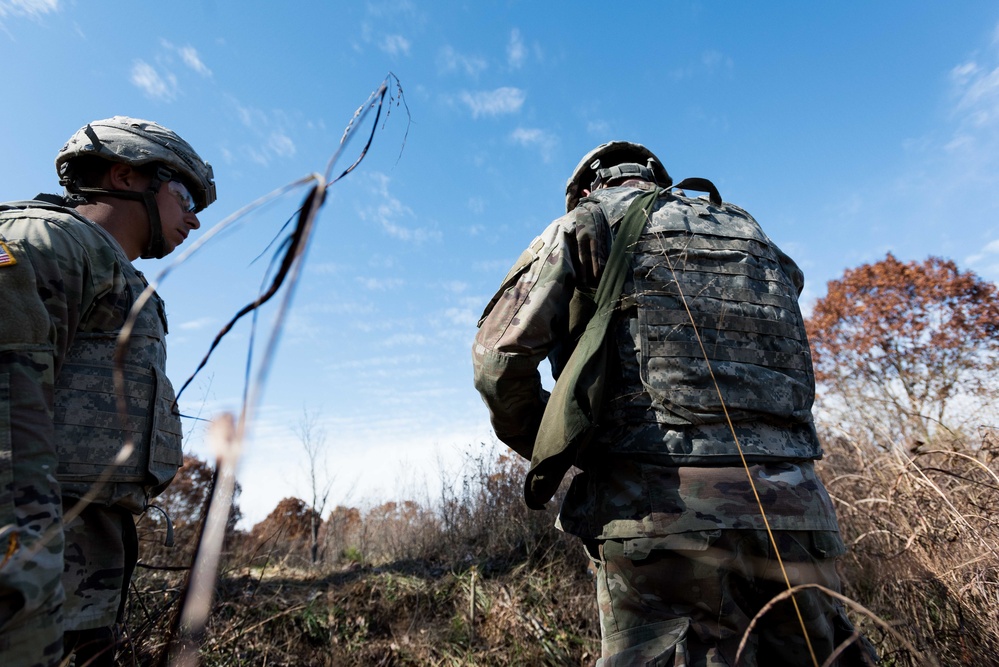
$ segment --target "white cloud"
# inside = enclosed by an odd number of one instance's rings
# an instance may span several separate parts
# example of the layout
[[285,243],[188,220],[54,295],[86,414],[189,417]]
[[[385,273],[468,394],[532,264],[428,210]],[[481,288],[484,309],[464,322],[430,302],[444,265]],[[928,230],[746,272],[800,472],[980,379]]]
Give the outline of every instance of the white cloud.
[[468,203],[468,207],[473,213],[480,214],[484,213],[486,205],[485,200],[480,197],[474,196],[469,198]]
[[450,46],[445,46],[439,51],[437,59],[438,68],[441,73],[448,73],[462,70],[468,75],[474,77],[486,69],[488,65],[484,59],[476,56],[470,56],[458,53]]
[[190,45],[184,46],[177,46],[165,39],[160,39],[160,46],[168,53],[157,56],[157,61],[159,65],[165,67],[173,62],[173,54],[176,54],[186,66],[204,77],[211,77],[212,73],[202,60],[196,48]]
[[419,346],[426,345],[432,341],[427,337],[423,335],[414,333],[400,333],[388,337],[381,343],[385,348],[402,346],[408,349]]
[[965,124],[977,128],[994,125],[999,121],[999,66],[994,68],[984,67],[976,62],[968,62],[954,68],[951,72],[951,78],[959,97],[956,110]]
[[513,87],[503,87],[490,91],[462,92],[458,98],[470,109],[474,118],[481,116],[493,116],[519,112],[525,100],[525,94],[523,90]]
[[216,320],[212,317],[204,317],[197,319],[183,322],[178,325],[174,325],[180,330],[187,331],[195,331],[204,329],[212,325]]
[[153,67],[144,61],[138,59],[133,65],[130,78],[131,82],[149,97],[166,101],[175,99],[178,88],[176,77],[171,72],[166,72],[162,75]]
[[280,109],[267,112],[257,108],[243,105],[236,97],[227,96],[236,118],[249,132],[245,144],[239,148],[239,154],[255,163],[266,166],[275,158],[290,158],[297,154],[297,145],[285,128],[294,126],[296,122]]
[[516,143],[526,147],[538,149],[544,162],[550,162],[552,154],[557,142],[554,136],[540,129],[534,128],[526,128],[518,127],[510,134],[510,139]]
[[210,77],[212,73],[210,69],[204,64],[195,48],[191,46],[178,47],[178,52],[185,64],[194,71],[203,76]]
[[463,281],[453,280],[455,281],[446,281],[441,283],[440,285],[444,290],[458,295],[468,289],[469,285]]
[[271,133],[268,145],[269,149],[275,154],[282,157],[291,157],[295,155],[296,151],[296,147],[293,141],[287,135],[280,131],[275,131]]
[[454,326],[461,326],[474,327],[478,322],[480,311],[473,310],[472,308],[450,308],[445,311],[445,316]]
[[334,262],[324,262],[310,263],[306,265],[305,269],[308,273],[316,275],[326,275],[324,276],[335,275],[341,273],[345,267]]
[[507,48],[508,65],[515,70],[522,67],[526,59],[527,54],[527,50],[520,34],[519,30],[515,28],[511,32],[510,39]]
[[966,258],[966,263],[973,266],[983,262],[985,260],[990,256],[999,256],[999,239],[992,241],[984,246],[980,251]]
[[0,18],[5,18],[9,16],[26,16],[30,18],[36,19],[46,14],[59,11],[60,7],[60,0],[0,0]]
[[423,228],[404,226],[403,222],[416,217],[412,209],[405,205],[389,191],[390,177],[380,173],[373,173],[371,177],[371,191],[373,195],[372,199],[379,203],[359,211],[359,215],[363,220],[376,222],[392,237],[405,241],[423,242],[429,240],[439,240],[441,236],[439,231]]
[[610,126],[608,122],[601,120],[592,120],[587,122],[587,133],[595,136],[606,137],[610,131]]
[[409,56],[410,50],[410,41],[401,35],[395,34],[385,35],[378,46],[382,51],[391,55],[401,55]]
[[369,278],[357,277],[356,281],[366,289],[374,291],[384,291],[400,287],[404,284],[403,280],[396,278]]
[[717,51],[711,50],[702,53],[702,63],[708,71],[714,71],[721,68],[730,69],[734,66],[731,57],[725,55]]

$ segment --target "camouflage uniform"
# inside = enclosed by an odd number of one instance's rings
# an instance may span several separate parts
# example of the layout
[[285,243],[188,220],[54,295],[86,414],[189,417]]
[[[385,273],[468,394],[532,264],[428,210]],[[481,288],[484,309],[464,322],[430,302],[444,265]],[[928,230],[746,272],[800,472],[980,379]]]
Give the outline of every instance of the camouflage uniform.
[[[598,596],[603,637],[603,664],[732,665],[735,647],[753,615],[786,585],[770,580],[774,565],[762,515],[747,477],[751,475],[794,582],[818,582],[838,591],[834,559],[844,552],[832,504],[812,465],[822,454],[810,415],[815,382],[797,297],[804,283],[800,269],[766,237],[753,218],[739,208],[666,193],[658,199],[652,216],[630,256],[630,269],[608,336],[614,352],[597,430],[562,503],[558,527],[581,538],[598,567]],[[629,180],[626,186],[598,190],[548,227],[521,256],[484,312],[473,348],[474,383],[486,402],[497,437],[529,459],[547,399],[537,368],[547,356],[557,380],[585,323],[571,321],[573,299],[595,292],[616,228],[633,198],[655,186],[642,180]],[[752,639],[744,664],[779,664],[799,664],[801,627],[779,606]],[[836,639],[845,639],[853,631],[838,605],[811,590],[797,595],[821,664]],[[743,467],[689,318],[694,318],[748,462]],[[782,656],[788,661],[769,662],[762,656]]]
[[[174,414],[172,389],[164,374],[166,325],[162,302],[154,295],[139,315],[124,362],[126,418],[119,418],[111,372],[115,340],[135,299],[146,284],[112,236],[93,223],[69,211],[34,201],[0,205],[0,304],[0,542],[6,555],[0,567],[0,663],[7,665],[56,665],[62,656],[62,632],[113,626],[134,557],[125,547],[135,534],[130,512],[142,512],[149,496],[166,487],[181,462],[179,418]],[[96,500],[68,526],[62,525],[63,507],[70,509],[102,473],[108,481],[96,487]],[[126,439],[135,443],[135,451],[117,468],[110,465]]]

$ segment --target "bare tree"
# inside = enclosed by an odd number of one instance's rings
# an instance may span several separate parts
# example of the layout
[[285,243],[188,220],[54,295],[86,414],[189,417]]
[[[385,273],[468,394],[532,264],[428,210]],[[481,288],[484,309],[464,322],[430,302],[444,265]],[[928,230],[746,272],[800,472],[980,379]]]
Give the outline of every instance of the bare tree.
[[326,444],[326,430],[318,424],[318,414],[304,407],[302,416],[294,430],[306,454],[307,462],[307,474],[310,486],[311,501],[310,506],[310,552],[311,562],[314,566],[319,560],[319,535],[323,514],[335,477],[329,475],[328,470]]

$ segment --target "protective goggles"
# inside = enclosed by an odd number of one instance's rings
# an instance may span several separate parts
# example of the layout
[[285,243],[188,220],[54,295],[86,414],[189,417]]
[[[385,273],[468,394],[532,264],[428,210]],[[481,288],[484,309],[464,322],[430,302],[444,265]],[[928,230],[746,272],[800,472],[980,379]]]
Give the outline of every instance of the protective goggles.
[[192,213],[196,211],[197,206],[193,197],[185,185],[177,180],[170,180],[167,184],[168,190],[177,197],[180,202],[183,209],[187,212]]

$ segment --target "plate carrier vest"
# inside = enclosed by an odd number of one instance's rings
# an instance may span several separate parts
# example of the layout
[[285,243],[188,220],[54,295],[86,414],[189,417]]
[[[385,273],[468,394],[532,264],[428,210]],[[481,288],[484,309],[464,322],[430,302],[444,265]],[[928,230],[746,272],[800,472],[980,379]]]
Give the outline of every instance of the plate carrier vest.
[[[57,475],[64,496],[79,498],[97,487],[95,504],[121,506],[135,513],[142,513],[151,497],[162,491],[172,480],[183,461],[181,425],[172,386],[165,373],[167,327],[163,301],[155,292],[138,313],[123,361],[125,415],[119,413],[113,374],[117,339],[134,302],[148,284],[105,230],[71,209],[40,201],[7,204],[3,208],[44,208],[54,217],[73,217],[73,224],[83,224],[100,234],[114,251],[125,282],[119,293],[110,296],[114,303],[102,301],[84,313],[54,383],[54,426],[59,465]],[[131,442],[135,448],[122,464],[112,465],[125,442]]]
[[[778,437],[747,438],[743,448],[748,460],[820,459],[821,449],[812,424],[811,409],[814,398],[814,376],[806,333],[797,297],[804,280],[799,269],[767,236],[750,214],[735,206],[664,191],[631,254],[630,271],[618,305],[619,315],[608,336],[617,337],[622,383],[608,386],[600,427],[605,433],[644,422],[672,430],[695,426],[725,437],[665,439],[667,451],[659,453],[668,461],[681,465],[727,464],[739,459],[729,433],[715,380],[734,426],[772,427]],[[616,187],[595,191],[580,204],[600,211],[613,233],[640,189]],[[702,352],[691,318],[705,348]]]

